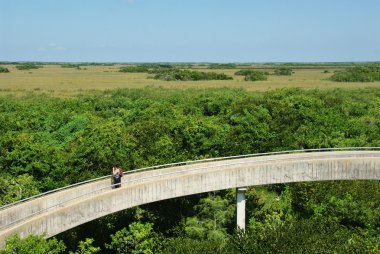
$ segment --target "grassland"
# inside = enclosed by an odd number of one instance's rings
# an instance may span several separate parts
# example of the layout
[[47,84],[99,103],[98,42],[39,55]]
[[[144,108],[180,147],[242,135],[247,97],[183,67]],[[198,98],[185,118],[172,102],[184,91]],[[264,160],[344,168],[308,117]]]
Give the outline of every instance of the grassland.
[[[359,83],[361,82],[341,83],[327,80],[335,70],[342,68],[338,66],[319,66],[303,67],[299,68],[292,66],[294,73],[292,76],[281,76],[269,75],[267,81],[254,81],[256,82],[244,81],[244,76],[235,76],[234,73],[241,68],[231,69],[208,69],[204,66],[193,66],[194,69],[223,73],[233,76],[234,80],[202,81],[166,81],[147,79],[150,75],[146,73],[123,73],[119,72],[119,68],[125,65],[101,66],[82,66],[81,69],[69,68],[63,68],[59,65],[51,65],[49,64],[40,69],[26,70],[17,70],[14,65],[1,65],[9,69],[10,73],[0,73],[0,95],[12,94],[21,95],[32,92],[37,93],[45,93],[61,97],[71,96],[85,91],[124,88],[160,87],[177,89],[196,88],[215,88],[220,87],[241,88],[250,91],[264,91],[282,88],[322,89],[339,88],[380,87],[380,82]],[[254,66],[246,66],[242,68],[248,68],[252,67],[264,71],[273,72],[273,66],[268,65]],[[328,69],[328,73],[323,72]]]

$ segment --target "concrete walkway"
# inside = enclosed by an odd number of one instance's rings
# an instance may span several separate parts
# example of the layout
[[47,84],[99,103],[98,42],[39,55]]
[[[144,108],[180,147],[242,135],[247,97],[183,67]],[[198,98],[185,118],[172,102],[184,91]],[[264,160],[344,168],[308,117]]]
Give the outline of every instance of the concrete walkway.
[[5,239],[12,234],[17,233],[23,236],[31,233],[36,234],[47,233],[47,238],[87,222],[118,211],[144,204],[167,199],[189,195],[225,189],[268,184],[313,181],[338,180],[380,180],[380,151],[334,151],[330,152],[316,152],[270,155],[207,162],[203,162],[187,165],[164,168],[124,175],[121,188],[111,189],[111,180],[108,178],[75,186],[4,208],[0,209],[0,247],[4,245]]

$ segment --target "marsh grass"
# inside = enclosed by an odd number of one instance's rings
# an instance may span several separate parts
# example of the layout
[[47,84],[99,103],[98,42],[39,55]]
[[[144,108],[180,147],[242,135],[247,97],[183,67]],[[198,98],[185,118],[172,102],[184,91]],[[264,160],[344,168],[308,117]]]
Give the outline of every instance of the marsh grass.
[[[264,91],[285,88],[319,89],[340,88],[379,87],[380,82],[361,83],[357,82],[346,83],[335,82],[327,80],[338,67],[330,67],[322,66],[318,68],[301,69],[293,68],[294,73],[290,79],[288,76],[281,76],[269,75],[267,81],[244,81],[244,76],[235,76],[234,74],[238,69],[208,69],[204,66],[194,66],[193,69],[200,69],[205,72],[211,72],[224,73],[235,78],[231,80],[189,81],[167,81],[148,79],[151,74],[143,73],[122,73],[118,71],[122,65],[106,66],[85,66],[85,68],[79,70],[74,68],[63,68],[59,65],[46,65],[42,68],[33,70],[33,74],[29,74],[29,71],[17,70],[14,65],[3,65],[11,72],[0,76],[0,95],[14,94],[15,95],[23,95],[27,92],[44,93],[60,97],[68,97],[89,91],[125,88],[159,87],[173,89],[185,89],[192,88],[199,89],[224,87],[235,88],[241,88],[250,91]],[[259,68],[260,71],[272,73],[274,69],[269,66]],[[244,68],[250,68],[258,66],[244,66]],[[324,73],[326,69],[330,73]]]

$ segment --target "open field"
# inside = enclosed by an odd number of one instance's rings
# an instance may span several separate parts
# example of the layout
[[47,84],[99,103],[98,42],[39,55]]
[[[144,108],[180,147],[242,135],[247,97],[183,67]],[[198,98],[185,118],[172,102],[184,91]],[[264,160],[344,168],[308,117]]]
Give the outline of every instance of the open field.
[[[73,68],[63,68],[59,65],[44,65],[42,69],[25,70],[17,70],[14,65],[2,65],[10,70],[10,73],[0,73],[0,95],[13,94],[21,95],[32,91],[38,93],[42,92],[50,94],[54,96],[71,96],[85,91],[94,90],[100,90],[122,88],[128,88],[159,87],[180,89],[193,88],[214,88],[218,87],[241,88],[251,91],[263,91],[282,88],[322,89],[339,88],[380,87],[380,82],[359,83],[343,83],[333,82],[325,79],[331,76],[334,70],[339,69],[337,66],[325,66],[309,68],[300,68],[292,67],[295,73],[291,76],[279,76],[269,75],[267,81],[244,81],[244,76],[234,76],[234,74],[239,68],[233,69],[211,70],[207,69],[203,66],[195,66],[198,70],[224,73],[228,75],[233,76],[234,80],[202,81],[165,81],[150,79],[146,78],[151,75],[144,73],[124,73],[118,72],[119,68],[124,65],[104,66],[81,66],[80,70]],[[272,71],[271,67],[260,66],[260,71]],[[330,73],[322,73],[327,69]]]

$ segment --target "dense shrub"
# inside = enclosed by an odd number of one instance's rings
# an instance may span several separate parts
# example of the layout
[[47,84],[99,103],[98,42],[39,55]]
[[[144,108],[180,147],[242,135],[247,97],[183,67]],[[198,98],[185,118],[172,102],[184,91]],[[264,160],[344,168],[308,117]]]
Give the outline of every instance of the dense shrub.
[[155,64],[142,64],[139,66],[145,67],[151,69],[169,69],[174,68],[173,65],[169,64],[161,63],[162,64],[159,63]]
[[274,74],[277,75],[284,76],[288,76],[292,75],[292,69],[283,67],[284,68],[278,68],[274,70]]
[[267,80],[267,76],[262,72],[253,72],[253,73],[246,75],[245,78],[246,81],[262,81]]
[[132,73],[141,73],[148,72],[149,70],[149,68],[145,66],[124,66],[126,67],[121,67],[119,71],[119,72]]
[[243,69],[245,70],[240,70],[234,73],[234,75],[246,76],[247,75],[251,74],[251,73],[256,71],[249,69]]
[[168,64],[142,64],[140,65],[133,65],[122,67],[121,67],[119,71],[121,72],[132,73],[157,73],[161,71],[162,70],[166,70],[171,69],[174,67],[172,65]]
[[175,81],[179,80],[184,81],[189,81],[210,80],[232,80],[233,78],[223,73],[205,72],[194,71],[186,70],[172,69],[174,70],[167,70],[159,71],[154,77],[154,79],[158,79],[168,81]]
[[350,68],[344,71],[339,71],[333,74],[330,78],[330,80],[338,82],[367,82],[380,81],[380,67],[376,66],[359,66],[351,68]]
[[61,68],[73,68],[80,69],[80,65],[78,64],[63,64],[62,63]]
[[[261,152],[328,147],[380,146],[380,88],[347,90],[339,89],[326,91],[290,89],[276,90],[263,93],[232,89],[178,90],[145,88],[141,89],[124,89],[86,94],[72,98],[57,98],[46,96],[31,95],[23,97],[7,96],[0,97],[0,200],[4,204],[50,189],[103,175],[110,174],[110,165],[117,160],[125,170],[179,161]],[[233,190],[201,197],[187,197],[144,206],[147,212],[138,212],[122,217],[114,214],[68,232],[78,240],[68,250],[75,250],[79,241],[91,236],[85,234],[98,234],[99,238],[93,238],[99,246],[111,241],[110,234],[114,235],[114,249],[122,246],[124,238],[142,239],[134,247],[139,248],[142,242],[155,247],[155,232],[159,231],[171,239],[162,247],[165,253],[271,253],[281,250],[298,253],[325,253],[330,251],[340,253],[377,253],[379,249],[380,207],[380,181],[333,182],[304,183],[248,188],[247,193],[247,219],[249,226],[246,236],[231,236],[232,244],[227,240],[233,231],[234,197]],[[24,242],[10,240],[9,253],[29,253],[21,250],[34,248],[36,240]],[[138,226],[116,233],[135,218],[156,226],[142,227]],[[90,248],[91,241],[80,243],[80,249]],[[37,239],[41,249],[43,244]]]
[[0,65],[0,73],[9,73],[9,72],[8,68],[2,67]]
[[267,80],[267,77],[265,73],[260,71],[248,70],[241,70],[237,72],[235,72],[235,75],[241,75],[245,76],[245,80],[248,81],[260,81]]
[[229,64],[209,64],[208,69],[232,69],[236,68],[236,65],[231,63]]
[[19,70],[23,70],[38,69],[43,67],[42,65],[38,65],[34,63],[24,63],[16,65],[16,68]]

